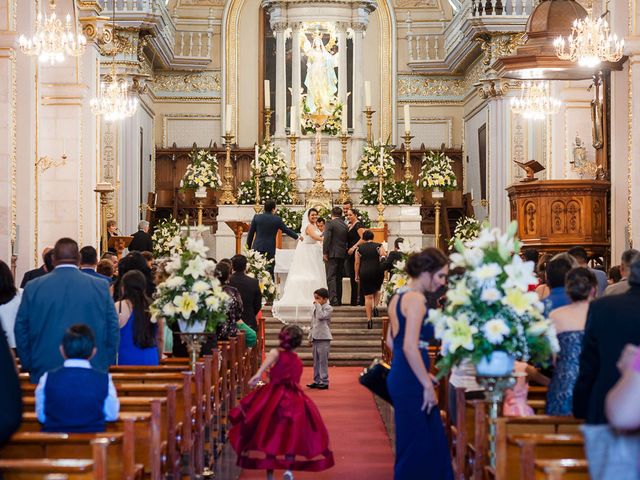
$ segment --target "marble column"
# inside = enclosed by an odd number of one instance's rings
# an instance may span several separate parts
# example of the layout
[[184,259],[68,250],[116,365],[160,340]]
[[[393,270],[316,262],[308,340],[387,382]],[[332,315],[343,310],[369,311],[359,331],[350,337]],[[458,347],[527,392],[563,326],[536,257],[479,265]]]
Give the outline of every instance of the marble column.
[[301,114],[300,94],[301,88],[301,58],[300,41],[301,37],[300,24],[298,23],[292,25],[292,102],[292,106],[295,106],[297,114]]
[[510,99],[503,96],[490,98],[488,106],[488,120],[487,143],[488,201],[489,199],[488,213],[490,225],[501,229],[506,228],[510,220],[510,208],[506,189],[511,181],[509,176],[511,159],[510,152],[511,127],[510,122]]
[[346,25],[338,22],[337,27],[338,53],[339,57],[338,78],[338,98],[341,103],[346,104],[347,96],[347,53],[346,30]]
[[286,118],[286,42],[285,33],[287,24],[283,22],[277,23],[273,26],[276,34],[276,89],[275,122],[275,138],[283,138],[285,134]]
[[365,25],[361,24],[357,24],[352,27],[354,31],[353,36],[353,103],[352,113],[354,134],[355,137],[365,138],[366,133],[366,122],[362,112],[365,108],[364,101],[364,60],[362,48],[363,48],[363,38],[365,29]]

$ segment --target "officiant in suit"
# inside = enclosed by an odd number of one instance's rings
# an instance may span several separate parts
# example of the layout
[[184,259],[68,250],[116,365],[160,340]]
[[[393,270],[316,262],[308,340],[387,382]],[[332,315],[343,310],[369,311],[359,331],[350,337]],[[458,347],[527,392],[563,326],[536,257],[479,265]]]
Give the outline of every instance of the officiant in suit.
[[[298,234],[286,226],[281,218],[275,214],[276,203],[272,200],[266,200],[264,206],[264,213],[255,215],[252,220],[248,234],[247,241],[247,247],[266,255],[269,260],[275,258],[277,232],[280,230],[285,234],[294,239],[298,239]],[[270,268],[273,276],[273,264]]]
[[334,207],[331,212],[332,219],[326,224],[323,236],[323,258],[325,262],[327,283],[329,294],[329,298],[331,306],[340,306],[342,299],[342,279],[344,276],[344,264],[347,257],[347,244],[348,228],[342,218],[342,209],[339,207]]

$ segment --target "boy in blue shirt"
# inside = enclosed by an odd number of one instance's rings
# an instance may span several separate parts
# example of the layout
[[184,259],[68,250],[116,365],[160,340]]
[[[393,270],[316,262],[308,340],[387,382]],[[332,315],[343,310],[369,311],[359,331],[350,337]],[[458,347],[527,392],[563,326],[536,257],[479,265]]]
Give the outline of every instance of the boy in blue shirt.
[[46,373],[40,378],[35,394],[37,417],[45,432],[84,433],[105,432],[105,422],[117,420],[119,413],[119,403],[115,387],[109,374],[94,370],[89,362],[96,353],[95,336],[91,328],[85,324],[74,324],[65,332],[60,349],[64,362],[63,366]]

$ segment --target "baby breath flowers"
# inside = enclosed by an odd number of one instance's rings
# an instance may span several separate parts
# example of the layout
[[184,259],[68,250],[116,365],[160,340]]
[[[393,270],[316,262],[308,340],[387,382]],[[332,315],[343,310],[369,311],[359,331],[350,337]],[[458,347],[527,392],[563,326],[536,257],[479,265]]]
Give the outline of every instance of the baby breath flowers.
[[421,169],[417,184],[420,188],[431,190],[437,189],[443,191],[449,191],[454,190],[457,186],[457,180],[451,165],[452,160],[442,152],[433,151],[423,156]]
[[191,163],[189,164],[181,181],[181,187],[184,189],[189,189],[210,188],[214,189],[220,187],[221,183],[221,179],[219,174],[217,157],[208,151],[203,149],[199,150],[194,149],[190,155]]
[[170,276],[163,282],[158,285],[154,301],[150,307],[153,322],[162,317],[169,324],[179,323],[182,331],[200,324],[204,332],[215,332],[217,324],[225,320],[229,298],[227,294],[223,291],[220,283],[213,275],[214,263],[206,258],[207,247],[204,246],[202,240],[195,240],[191,238],[184,238],[178,235],[181,246],[180,251],[175,250],[172,255],[171,260],[165,267]]
[[155,258],[168,257],[179,247],[180,242],[173,242],[174,238],[179,237],[180,230],[180,226],[176,220],[171,217],[170,218],[161,220],[154,228],[154,231],[152,237]]
[[543,317],[543,306],[534,292],[528,292],[528,286],[536,282],[532,262],[525,262],[519,257],[520,243],[515,237],[517,225],[514,221],[504,234],[497,229],[486,228],[479,232],[478,238],[464,243],[458,239],[455,243],[456,252],[451,255],[452,266],[463,268],[465,272],[450,276],[444,311],[430,310],[428,321],[434,324],[436,337],[441,339],[443,356],[438,363],[440,377],[444,376],[452,367],[469,358],[475,364],[495,351],[502,351],[518,360],[543,363],[549,361],[552,353],[557,350],[556,332],[550,321]]
[[268,260],[266,256],[254,250],[248,249],[244,246],[242,254],[247,258],[247,264],[246,275],[256,278],[259,282],[259,286],[262,296],[263,304],[274,300],[276,293],[276,287],[272,277],[269,271],[269,267],[274,260]]
[[241,183],[238,189],[238,204],[250,205],[255,203],[256,183],[256,173],[258,174],[260,190],[260,201],[261,203],[270,198],[280,204],[292,204],[292,199],[291,195],[292,189],[292,184],[288,177],[289,171],[286,159],[280,147],[271,143],[266,143],[259,146],[258,156],[257,173],[256,170],[256,161],[251,161],[251,178]]

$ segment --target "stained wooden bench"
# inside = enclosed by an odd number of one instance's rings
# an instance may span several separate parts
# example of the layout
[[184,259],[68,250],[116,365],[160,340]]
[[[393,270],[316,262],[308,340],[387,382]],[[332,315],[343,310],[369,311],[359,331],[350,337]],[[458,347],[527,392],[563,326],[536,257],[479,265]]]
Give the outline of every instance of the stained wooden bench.
[[556,459],[552,460],[546,459],[544,460],[535,460],[535,475],[536,480],[590,480],[587,460],[583,459]]
[[508,439],[507,456],[507,478],[518,478],[522,480],[535,480],[535,461],[539,460],[568,458],[583,459],[585,455],[584,450],[584,441],[581,434],[521,434],[517,435],[510,435]]

